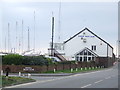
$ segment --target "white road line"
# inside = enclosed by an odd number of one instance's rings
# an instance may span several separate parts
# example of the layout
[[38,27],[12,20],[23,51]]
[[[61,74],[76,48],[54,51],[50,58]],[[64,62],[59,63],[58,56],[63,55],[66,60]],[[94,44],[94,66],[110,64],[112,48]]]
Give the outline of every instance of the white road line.
[[108,76],[110,77],[104,78],[106,79],[110,79],[112,77]]
[[104,80],[100,80],[93,83],[98,83],[103,81]]
[[92,85],[93,84],[89,84],[87,85],[80,87],[83,88],[84,88]]
[[83,74],[78,74],[70,76],[69,77],[75,76],[79,76],[84,75],[95,73],[106,71],[110,71],[114,69],[107,69],[109,70],[104,70],[92,72],[84,73],[85,74],[81,73]]

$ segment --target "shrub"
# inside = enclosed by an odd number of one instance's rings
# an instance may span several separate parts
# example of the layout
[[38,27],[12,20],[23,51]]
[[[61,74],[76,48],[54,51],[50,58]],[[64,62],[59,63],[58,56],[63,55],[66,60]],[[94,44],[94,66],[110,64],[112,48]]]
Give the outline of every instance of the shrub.
[[3,56],[2,63],[4,65],[47,65],[52,64],[52,60],[49,58],[47,58],[43,56],[23,56],[15,54],[11,54]]
[[11,54],[3,56],[2,60],[2,64],[9,65],[18,65],[22,64],[22,56],[17,54]]

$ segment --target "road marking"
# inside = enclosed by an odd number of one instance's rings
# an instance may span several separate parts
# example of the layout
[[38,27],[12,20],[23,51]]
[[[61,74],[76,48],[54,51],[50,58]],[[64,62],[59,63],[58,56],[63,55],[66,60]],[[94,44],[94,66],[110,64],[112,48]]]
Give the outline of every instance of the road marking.
[[80,87],[83,88],[84,88],[92,85],[93,84],[89,84],[87,85]]
[[104,78],[106,79],[110,79],[112,77],[108,76],[110,77]]
[[104,80],[100,80],[93,83],[98,83],[103,81]]
[[104,70],[92,72],[84,73],[85,74],[81,73],[83,74],[78,74],[70,76],[69,77],[75,76],[79,76],[84,75],[96,73],[106,71],[110,71],[114,69],[110,69],[108,70]]

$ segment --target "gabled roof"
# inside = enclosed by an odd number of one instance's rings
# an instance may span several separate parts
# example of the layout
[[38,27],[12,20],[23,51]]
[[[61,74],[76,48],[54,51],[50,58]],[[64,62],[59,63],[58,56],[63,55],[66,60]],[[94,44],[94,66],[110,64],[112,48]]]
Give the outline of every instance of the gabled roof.
[[86,30],[88,31],[101,40],[113,49],[113,47],[108,43],[104,40],[91,31],[87,28],[84,29],[76,34],[72,37],[65,41],[64,40],[64,45],[66,43],[81,33]]
[[85,50],[89,51],[90,52],[96,56],[99,57],[96,53],[89,49],[90,48],[85,47],[85,48],[74,54],[76,55],[81,52]]

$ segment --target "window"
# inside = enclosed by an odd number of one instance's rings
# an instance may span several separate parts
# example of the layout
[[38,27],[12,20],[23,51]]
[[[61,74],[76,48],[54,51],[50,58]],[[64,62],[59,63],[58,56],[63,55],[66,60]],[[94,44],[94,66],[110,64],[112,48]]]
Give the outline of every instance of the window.
[[94,46],[96,45],[92,46],[92,50],[95,51],[96,51],[96,46]]
[[80,61],[82,61],[82,57],[80,57]]
[[91,55],[90,51],[89,53],[88,51],[88,55]]
[[88,57],[88,61],[92,60],[91,59],[91,57]]
[[87,55],[87,51],[85,49],[84,54],[85,55]]
[[79,57],[76,57],[76,60],[79,61]]
[[93,62],[94,61],[94,57],[92,57]]
[[85,55],[84,60],[85,61],[87,61],[87,57]]
[[[95,60],[96,55],[94,53],[93,54],[91,50],[85,49],[80,52],[76,54],[75,59],[77,61],[90,61]],[[93,47],[95,46],[92,46],[93,50],[96,50],[96,45],[95,47]]]

